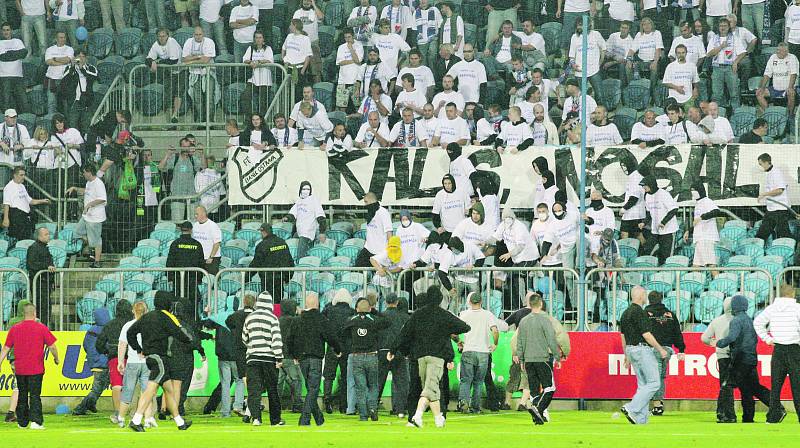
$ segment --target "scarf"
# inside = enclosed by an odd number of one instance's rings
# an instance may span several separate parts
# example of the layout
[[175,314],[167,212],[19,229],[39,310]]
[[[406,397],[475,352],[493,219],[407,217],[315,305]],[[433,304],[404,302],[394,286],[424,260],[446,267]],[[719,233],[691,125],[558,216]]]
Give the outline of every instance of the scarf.
[[[285,127],[284,129],[283,144],[284,146],[288,146],[289,142],[290,133],[288,127]],[[313,113],[313,109],[312,107],[312,111]]]
[[415,21],[417,24],[417,32],[420,39],[427,43],[436,34],[435,17],[435,10],[431,9],[426,10],[427,14],[427,19],[423,19],[422,16],[423,10],[417,8],[415,12]]
[[388,14],[393,32],[398,35],[402,33],[402,25],[403,5],[396,7],[397,11],[395,15],[395,8],[392,4],[388,4]]
[[[443,35],[445,24],[449,22],[450,27],[449,38],[449,43],[455,44],[458,35],[457,24],[457,20],[459,16],[454,11],[450,18],[444,18],[438,34],[439,44],[443,44]],[[455,54],[455,48],[454,51]]]
[[126,159],[124,165],[124,169],[120,181],[118,192],[118,198],[122,200],[130,200],[130,192],[136,189],[137,185],[137,180],[134,168],[133,163],[130,159]]
[[371,67],[373,68],[369,76],[369,82],[367,82],[367,71],[370,67],[369,63],[366,64],[362,81],[362,93],[365,97],[370,98],[369,91],[369,86],[372,80],[376,79],[378,72],[378,67],[381,61],[379,61]]
[[356,16],[356,18],[362,18],[367,17],[367,20],[363,23],[355,27],[354,28],[355,39],[361,41],[367,41],[370,37],[369,26],[370,22],[368,18],[370,6],[367,7],[359,6]]
[[410,129],[408,135],[406,135],[406,123],[400,121],[400,129],[399,136],[396,142],[399,146],[403,147],[408,146],[418,146],[417,136],[415,130],[415,126],[416,120],[412,120],[410,124]]
[[375,216],[375,215],[381,205],[377,202],[368,205],[366,205],[367,211],[367,218],[366,222],[369,224]]

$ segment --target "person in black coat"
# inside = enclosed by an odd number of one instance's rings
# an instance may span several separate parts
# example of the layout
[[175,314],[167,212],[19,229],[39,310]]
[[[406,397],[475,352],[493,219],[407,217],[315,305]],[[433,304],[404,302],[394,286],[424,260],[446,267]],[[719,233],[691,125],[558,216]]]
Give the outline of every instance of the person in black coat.
[[[48,324],[49,313],[50,309],[50,294],[54,287],[54,272],[55,266],[50,252],[48,248],[48,244],[50,240],[50,231],[46,228],[42,227],[37,230],[37,239],[28,249],[26,260],[26,266],[32,287],[35,283],[38,297],[34,297],[37,310],[37,315],[40,321],[46,325]],[[36,283],[36,274],[41,272]]]
[[379,378],[378,389],[379,393],[383,392],[389,371],[392,372],[391,394],[392,398],[392,414],[401,415],[406,412],[406,396],[408,392],[409,375],[407,358],[403,356],[398,356],[390,362],[386,356],[399,336],[404,325],[409,319],[407,302],[403,299],[399,299],[396,294],[390,293],[385,298],[386,308],[383,315],[390,323],[390,327],[381,332],[378,356],[379,370]]
[[[251,268],[290,268],[295,266],[291,253],[285,240],[273,234],[271,225],[265,222],[260,228],[262,239],[260,243],[256,246],[254,257],[250,265]],[[292,273],[288,271],[277,273],[258,273],[261,280],[262,290],[267,291],[275,298],[281,298],[283,285],[289,281]],[[248,273],[248,280],[254,273]]]
[[[347,371],[348,361],[348,356],[350,352],[349,345],[342,340],[341,356],[337,356],[333,349],[329,344],[325,357],[323,376],[323,391],[325,412],[329,414],[333,412],[334,404],[338,404],[339,411],[345,414],[348,400],[346,385],[348,381]],[[323,314],[328,320],[334,331],[338,334],[356,312],[352,307],[352,297],[349,291],[345,289],[340,289],[335,294],[331,304],[324,309]],[[334,401],[333,390],[333,383],[336,378],[337,366],[339,370],[338,390]]]
[[[246,372],[247,368],[246,361],[246,352],[247,348],[242,339],[242,333],[247,316],[254,311],[256,297],[251,294],[245,294],[243,301],[243,308],[236,311],[226,319],[225,324],[232,334],[233,348],[233,357],[236,363],[238,375],[240,379],[246,379]],[[250,422],[248,417],[247,422]]]
[[660,377],[660,387],[652,399],[660,403],[652,408],[652,415],[663,415],[664,411],[665,380],[670,357],[675,354],[673,347],[678,350],[677,356],[682,361],[686,347],[680,323],[674,313],[663,304],[663,295],[657,291],[651,291],[648,296],[649,305],[645,309],[651,324],[651,332],[658,342],[667,350],[668,354],[666,358],[656,358],[659,365]]
[[303,377],[296,356],[292,353],[291,348],[286,342],[290,337],[291,333],[296,330],[293,323],[297,320],[297,304],[294,299],[285,299],[280,302],[281,314],[279,318],[280,330],[282,336],[284,361],[282,366],[279,371],[279,390],[283,396],[284,385],[288,383],[290,391],[287,401],[281,397],[282,402],[290,403],[291,413],[302,413],[303,399],[302,393],[303,383]]
[[253,113],[250,117],[250,121],[239,135],[239,146],[251,146],[256,149],[263,150],[272,149],[278,146],[278,142],[262,116],[257,113]]
[[[198,268],[205,269],[206,263],[201,243],[192,238],[192,224],[187,221],[179,225],[181,235],[171,243],[166,262],[166,268]],[[174,286],[177,293],[188,299],[191,303],[196,304],[198,284],[202,281],[202,274],[195,272],[173,271],[167,273],[168,279]]]
[[76,60],[66,68],[62,81],[59,87],[59,101],[65,105],[64,109],[70,125],[84,133],[89,126],[92,116],[88,112],[93,103],[93,85],[98,77],[98,70],[96,66],[89,64],[86,50],[80,48],[76,53]]

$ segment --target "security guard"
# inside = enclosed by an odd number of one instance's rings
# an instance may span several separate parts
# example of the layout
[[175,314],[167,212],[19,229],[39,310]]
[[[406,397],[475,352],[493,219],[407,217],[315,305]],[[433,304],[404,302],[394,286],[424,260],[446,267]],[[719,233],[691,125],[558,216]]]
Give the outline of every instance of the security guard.
[[[182,234],[171,244],[166,263],[167,268],[205,268],[205,259],[201,243],[192,237],[192,225],[188,220],[179,225]],[[197,286],[201,281],[200,274],[193,272],[168,272],[168,277],[175,287],[179,296],[188,298],[190,302],[196,305],[197,295]],[[182,274],[183,282],[183,291],[179,287]]]
[[[294,261],[285,240],[273,234],[272,227],[269,223],[264,223],[260,228],[262,239],[260,243],[256,246],[254,257],[250,265],[253,268],[290,268],[295,266]],[[282,298],[282,292],[283,284],[288,282],[291,276],[291,272],[285,271],[278,273],[259,273],[263,291],[268,291],[275,298]]]

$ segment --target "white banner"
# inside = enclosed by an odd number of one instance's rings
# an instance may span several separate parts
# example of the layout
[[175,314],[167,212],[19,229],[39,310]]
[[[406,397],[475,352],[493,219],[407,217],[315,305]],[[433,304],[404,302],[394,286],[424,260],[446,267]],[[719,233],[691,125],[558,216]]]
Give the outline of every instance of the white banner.
[[[326,205],[362,205],[361,198],[368,190],[376,193],[384,206],[429,206],[441,185],[442,176],[448,172],[449,160],[444,149],[416,149],[390,148],[351,152],[342,159],[329,159],[325,152],[316,149],[257,151],[241,147],[228,149],[229,205],[292,204],[298,196],[300,182],[307,180],[312,183],[314,194]],[[756,161],[761,153],[769,153],[776,168],[782,170],[788,181],[791,205],[800,204],[800,190],[797,186],[800,161],[800,145],[719,145],[715,146],[679,145],[644,149],[632,146],[587,148],[587,186],[601,189],[609,203],[619,205],[623,202],[626,173],[635,170],[640,164],[650,168],[662,186],[684,203],[691,203],[690,186],[699,180],[705,184],[709,197],[726,206],[758,206],[756,198],[765,175]],[[464,152],[484,176],[497,182],[502,203],[515,208],[534,208],[534,186],[538,178],[532,168],[532,161],[539,156],[545,157],[560,189],[566,189],[573,199],[579,185],[580,149],[572,147],[533,147],[516,154],[499,154],[490,147],[465,147]]]

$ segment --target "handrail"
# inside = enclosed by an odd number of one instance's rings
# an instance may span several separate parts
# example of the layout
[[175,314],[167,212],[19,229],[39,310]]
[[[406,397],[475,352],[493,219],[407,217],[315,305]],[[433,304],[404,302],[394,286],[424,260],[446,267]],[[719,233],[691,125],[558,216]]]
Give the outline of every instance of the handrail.
[[[5,273],[14,273],[22,275],[26,282],[25,295],[25,299],[30,300],[32,299],[31,294],[30,281],[28,273],[18,268],[0,268],[0,331],[4,330],[5,315],[3,315],[5,307],[4,306],[4,293]],[[12,299],[11,313],[12,317],[15,313],[13,300]],[[34,300],[33,304],[36,305],[34,295],[33,300]]]
[[97,123],[111,110],[108,106],[111,101],[111,96],[117,93],[116,90],[122,90],[122,109],[127,108],[125,102],[127,98],[125,92],[127,85],[122,74],[118,74],[114,79],[102,99],[99,106],[93,115],[90,122],[92,126]]
[[[187,210],[190,204],[190,201],[201,198],[203,194],[212,189],[217,188],[219,184],[224,182],[227,178],[229,174],[225,173],[221,177],[207,186],[201,191],[191,195],[173,195],[162,198],[158,204],[158,221],[162,222],[162,206],[168,201],[175,201],[177,200],[186,201]],[[226,201],[220,201],[220,203],[224,203]],[[226,187],[226,193],[228,190]]]

